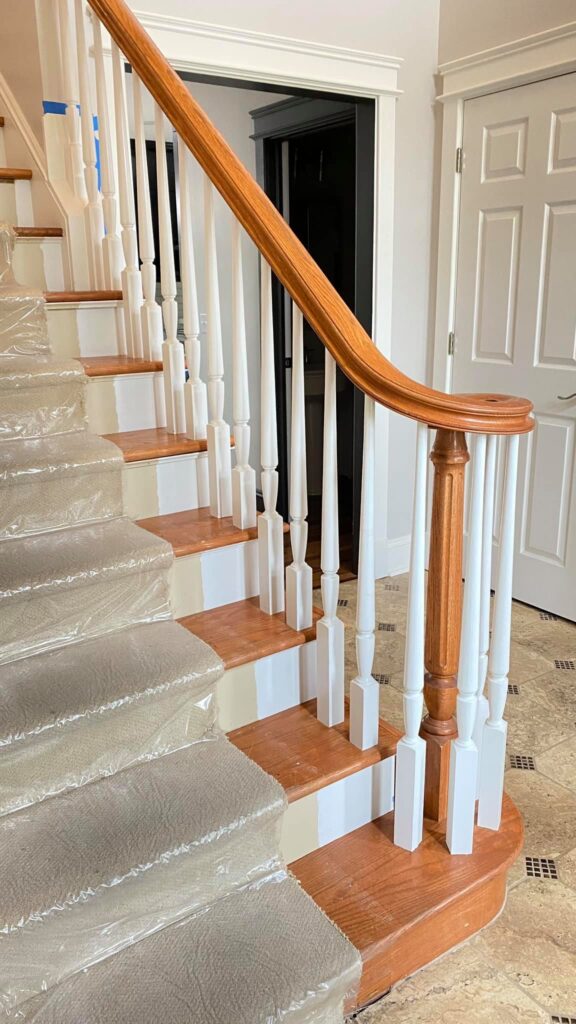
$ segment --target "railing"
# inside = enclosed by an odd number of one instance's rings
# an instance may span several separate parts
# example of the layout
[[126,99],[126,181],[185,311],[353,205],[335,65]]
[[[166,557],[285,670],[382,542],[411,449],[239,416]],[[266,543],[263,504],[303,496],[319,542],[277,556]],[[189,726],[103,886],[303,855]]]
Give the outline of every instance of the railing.
[[[299,629],[312,625],[312,571],[307,562],[307,497],[304,407],[303,320],[307,321],[325,346],[325,379],[321,555],[323,615],[317,626],[318,716],[328,727],[345,719],[344,625],[338,616],[339,567],[336,366],[365,394],[364,442],[356,635],[357,673],[350,686],[350,739],[361,749],[378,742],[379,687],[372,674],[375,642],[374,483],[375,402],[418,422],[404,686],[405,733],[398,746],[396,770],[395,842],[412,851],[421,841],[424,815],[447,820],[447,844],[453,853],[471,852],[476,803],[481,826],[499,828],[507,728],[503,719],[508,674],[515,498],[519,435],[532,429],[530,402],[501,395],[446,395],[409,379],[385,359],[271,203],[227,145],[122,0],[92,0],[95,90],[100,139],[101,193],[96,192],[87,24],[83,0],[61,0],[60,14],[65,63],[78,53],[79,116],[70,66],[63,70],[70,94],[68,110],[71,183],[86,205],[86,232],[93,286],[123,287],[125,351],[134,357],[163,358],[168,429],[207,441],[209,504],[214,517],[231,516],[238,527],[256,524],[255,472],[250,463],[250,405],[242,259],[242,227],[259,250],[261,290],[261,487],[265,512],[257,518],[261,608],[272,615],[285,609],[288,624]],[[272,272],[292,299],[293,359],[291,422],[290,504],[292,560],[285,573],[282,520],[277,510],[278,462],[272,304]],[[215,188],[231,210],[233,407],[236,465],[231,469],[229,424],[224,420],[225,386],[219,268],[214,215]],[[165,145],[165,118],[179,138],[180,242],[184,344],[177,337],[176,282]],[[202,201],[204,212],[204,257],[207,381],[201,379],[201,350],[191,211]],[[154,101],[160,252],[155,254],[142,105],[148,93]],[[491,643],[489,625],[497,434],[502,436],[504,475],[496,591]],[[462,600],[465,465],[469,460],[465,432],[475,434],[465,583]],[[426,593],[427,481],[430,428],[438,428],[431,456],[434,472],[428,584]],[[127,89],[134,99],[137,201],[134,196],[127,117]],[[107,89],[102,26],[112,39],[113,98]],[[203,196],[191,192],[191,158],[204,170]],[[162,299],[162,312],[156,302],[158,256]],[[111,142],[111,122],[115,125],[115,154]]]

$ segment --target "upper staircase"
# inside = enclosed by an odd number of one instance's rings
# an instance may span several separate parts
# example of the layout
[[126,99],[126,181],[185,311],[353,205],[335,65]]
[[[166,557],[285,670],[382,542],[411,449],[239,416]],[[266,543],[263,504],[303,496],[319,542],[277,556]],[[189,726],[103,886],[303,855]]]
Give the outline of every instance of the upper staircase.
[[[0,168],[0,429],[0,891],[0,1020],[24,1019],[43,1024],[182,1024],[207,1020],[219,1024],[333,1024],[487,924],[503,906],[507,871],[523,840],[518,812],[503,793],[515,490],[519,436],[533,428],[528,401],[499,395],[452,396],[434,391],[404,376],[384,358],[121,0],[90,0],[91,20],[81,0],[55,5],[68,98],[65,116],[70,215],[65,228],[19,225],[23,213],[33,219],[32,170]],[[417,422],[414,504],[401,731],[379,716],[387,704],[373,673],[376,628],[374,447],[376,402]],[[362,505],[354,642],[348,644],[339,604],[336,366],[365,394]],[[307,563],[307,496],[304,418],[303,317],[326,346],[320,594],[313,591],[313,567]],[[289,529],[276,512],[278,462],[272,312],[272,272],[291,298],[293,338]],[[249,394],[241,226],[259,251],[261,283],[261,396]],[[233,294],[232,378],[226,383],[214,214],[214,187],[231,210]],[[180,338],[165,147],[165,118],[180,139],[180,243],[184,345]],[[201,339],[191,212],[191,159],[204,170],[204,262],[208,335]],[[162,303],[157,288],[142,106],[152,98],[155,114]],[[257,514],[256,475],[250,460],[250,399],[260,407],[262,513]],[[467,554],[464,565],[464,478],[469,455],[465,432],[473,436]],[[127,89],[134,93],[137,197],[131,177]],[[495,603],[490,631],[493,533],[499,537]],[[431,521],[427,515],[428,454],[434,466]],[[106,32],[112,47],[113,91],[106,82]],[[232,392],[232,431],[225,417],[227,384]],[[99,166],[94,141],[93,114],[98,114]],[[284,567],[290,529],[291,562]]]

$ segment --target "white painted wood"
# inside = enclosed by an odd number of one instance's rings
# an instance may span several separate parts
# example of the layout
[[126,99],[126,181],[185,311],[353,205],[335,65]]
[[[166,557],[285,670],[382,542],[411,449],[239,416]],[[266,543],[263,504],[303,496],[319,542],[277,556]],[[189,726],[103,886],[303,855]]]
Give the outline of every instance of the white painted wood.
[[178,174],[180,205],[180,264],[182,288],[184,342],[189,377],[185,385],[186,430],[189,437],[198,440],[206,438],[208,412],[206,386],[201,377],[201,355],[200,332],[193,231],[192,233],[191,155],[186,146],[179,140],[178,151],[179,161]]
[[339,523],[338,498],[337,427],[336,363],[326,349],[325,354],[325,387],[323,449],[322,517],[321,526],[321,563],[322,573],[321,584],[323,615],[317,625],[317,712],[319,720],[330,727],[344,721],[344,624],[337,616],[339,585]]
[[503,717],[507,695],[510,652],[513,566],[514,550],[515,511],[517,483],[519,436],[512,436],[507,441],[506,475],[504,489],[499,558],[494,604],[493,625],[488,667],[489,718],[484,724],[481,756],[478,813],[478,826],[496,830],[500,827],[505,764],[507,725]]
[[378,744],[379,716],[379,686],[372,674],[375,645],[375,554],[374,527],[375,505],[374,485],[375,459],[375,408],[373,399],[366,397],[364,405],[363,461],[362,476],[356,628],[357,675],[350,684],[350,741],[363,750]]
[[242,241],[240,224],[234,216],[232,222],[232,359],[234,436],[236,451],[236,464],[232,472],[232,511],[234,525],[242,530],[256,526],[256,478],[255,471],[250,465],[250,407],[245,313],[244,304],[244,287],[242,263]]
[[292,353],[290,483],[289,505],[290,509],[290,534],[293,560],[286,570],[286,623],[297,631],[312,626],[312,605],[313,577],[312,568],[306,562],[308,531],[307,516],[308,512],[304,375],[303,320],[301,310],[292,302]]
[[[110,121],[101,26],[98,18],[92,18],[93,30],[99,135],[102,201],[105,232],[102,244],[105,285],[108,289],[121,289],[121,276],[125,263],[122,246],[118,231],[118,213],[116,193],[116,186],[110,129]],[[120,341],[120,352],[126,352],[126,344],[124,334]]]
[[558,397],[576,393],[576,357],[573,344],[576,307],[573,268],[576,261],[576,73],[465,102],[464,157],[460,223],[453,384],[455,391],[494,392],[526,396],[534,403],[535,429],[521,449],[519,507],[514,576],[514,597],[570,619],[576,619],[576,402]]
[[261,293],[261,482],[264,506],[264,511],[258,518],[258,535],[260,598],[260,608],[270,615],[284,610],[285,604],[284,577],[284,553],[283,520],[276,508],[278,489],[278,455],[274,351],[271,269],[262,256],[260,260]]
[[177,337],[178,312],[175,268],[168,177],[165,141],[164,115],[159,106],[155,103],[155,127],[160,259],[160,270],[163,320],[166,339],[162,346],[164,375],[167,430],[172,433],[184,433],[186,429],[184,398],[185,371],[184,350]]
[[456,281],[461,184],[462,176],[456,169],[456,150],[462,146],[464,106],[462,99],[456,98],[444,103],[441,111],[442,123],[442,144],[440,190],[440,212],[438,222],[438,262],[436,286],[436,304],[433,379],[433,385],[439,390],[451,391],[451,385],[454,356],[448,350],[448,335],[455,330]]
[[404,689],[403,700],[405,733],[397,746],[396,765],[394,838],[395,845],[413,851],[422,841],[426,745],[425,740],[419,736],[423,707],[425,622],[426,515],[427,509],[428,426],[418,423],[411,553],[404,672]]
[[214,206],[214,189],[209,179],[204,176],[205,257],[205,274],[207,321],[207,368],[209,421],[207,427],[207,439],[209,470],[210,506],[212,515],[220,518],[232,515],[232,497],[230,439],[230,429],[224,418],[224,402],[225,392],[221,318]]
[[116,138],[116,152],[118,172],[118,187],[121,235],[125,264],[121,274],[121,281],[128,354],[135,358],[143,358],[141,309],[143,301],[141,273],[139,267],[135,204],[127,111],[125,83],[124,58],[117,45],[112,42],[112,53]]
[[79,99],[74,66],[74,56],[76,49],[76,43],[74,31],[73,10],[69,0],[59,0],[58,5],[61,57],[61,78],[66,104],[66,122],[68,137],[67,167],[69,183],[75,197],[84,205],[87,199],[82,146],[80,115],[77,104]]
[[482,739],[484,723],[488,716],[488,700],[484,692],[487,674],[490,639],[490,616],[492,565],[492,552],[494,521],[496,466],[498,439],[497,435],[490,435],[487,440],[483,512],[482,559],[480,613],[480,649],[478,675],[477,709],[473,735],[473,739],[478,751],[479,764],[481,760]]
[[98,186],[98,174],[96,164],[96,151],[93,119],[94,107],[91,96],[85,18],[85,0],[74,0],[76,31],[82,146],[87,203],[85,210],[86,232],[91,286],[95,289],[104,289],[104,278],[102,244],[104,233],[104,226],[101,197]]
[[141,273],[143,300],[140,312],[141,318],[142,344],[143,358],[153,360],[162,359],[163,328],[162,323],[162,311],[156,300],[157,275],[155,261],[156,256],[155,252],[145,130],[143,110],[143,102],[148,93],[134,71],[131,76],[133,92],[135,132],[135,142],[139,251],[141,262]]
[[457,713],[458,737],[451,746],[446,842],[451,854],[468,854],[472,853],[478,762],[478,752],[472,738],[477,705],[478,671],[480,640],[480,609],[482,561],[482,529],[486,450],[486,435],[477,435],[473,451],[468,543],[464,592],[458,682]]

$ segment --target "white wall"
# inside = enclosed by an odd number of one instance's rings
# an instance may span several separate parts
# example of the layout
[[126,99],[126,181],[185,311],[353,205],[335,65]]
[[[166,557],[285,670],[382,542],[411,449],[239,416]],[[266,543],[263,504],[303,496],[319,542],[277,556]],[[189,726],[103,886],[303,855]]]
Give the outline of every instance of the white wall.
[[576,0],[503,0],[442,0],[440,8],[439,63],[444,63],[524,37],[539,33],[576,20]]
[[[395,212],[393,327],[392,360],[402,369],[422,382],[428,379],[427,357],[431,335],[430,284],[434,174],[434,79],[437,63],[439,0],[387,0],[383,5],[370,0],[357,0],[353,8],[339,0],[328,5],[304,0],[248,0],[240,6],[236,0],[196,0],[193,9],[186,0],[129,0],[136,11],[172,16],[395,56],[404,58],[399,84],[403,92],[398,101]],[[415,425],[392,415],[388,481],[388,513],[387,536],[383,538],[377,522],[379,564],[385,568],[385,547],[392,544],[395,569],[406,567],[411,514]],[[237,125],[230,123],[227,130],[234,131]]]

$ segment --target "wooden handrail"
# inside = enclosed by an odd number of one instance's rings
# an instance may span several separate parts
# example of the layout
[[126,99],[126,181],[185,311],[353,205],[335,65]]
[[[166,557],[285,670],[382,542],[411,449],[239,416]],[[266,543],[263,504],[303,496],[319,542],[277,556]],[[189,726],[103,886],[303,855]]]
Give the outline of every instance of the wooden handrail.
[[363,392],[394,411],[436,427],[453,430],[502,434],[526,433],[533,429],[531,401],[502,395],[452,395],[429,388],[407,377],[384,357],[286,222],[193,98],[183,82],[123,0],[89,0],[89,4],[215,186],[300,309],[306,319],[348,378]]

